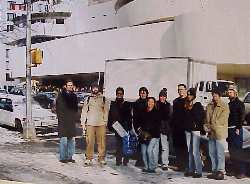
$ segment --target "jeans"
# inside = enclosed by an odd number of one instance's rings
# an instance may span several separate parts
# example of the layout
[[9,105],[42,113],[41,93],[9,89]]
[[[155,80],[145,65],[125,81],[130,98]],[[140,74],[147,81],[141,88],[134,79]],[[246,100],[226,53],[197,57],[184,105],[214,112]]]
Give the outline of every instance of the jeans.
[[158,165],[158,161],[159,147],[159,138],[152,138],[149,143],[150,144],[141,144],[141,149],[143,160],[145,165],[145,169],[148,170],[155,170]]
[[192,131],[192,132],[185,131],[187,144],[188,152],[188,172],[197,172],[198,174],[202,174],[202,163],[200,153],[200,132],[196,131]]
[[213,138],[209,138],[209,153],[212,165],[212,172],[222,171],[223,173],[225,170],[225,150],[226,140],[227,139],[217,140]]
[[129,158],[123,154],[123,142],[122,138],[118,135],[115,136],[116,140],[116,163],[119,164],[124,163],[122,164],[127,164],[129,162]]
[[161,148],[162,146],[161,154],[161,158],[162,164],[168,166],[169,162],[169,147],[168,136],[164,134],[162,134],[160,135],[161,143]]
[[73,138],[61,137],[60,140],[59,150],[60,154],[60,160],[71,160],[73,155],[74,155],[75,151],[75,138]]

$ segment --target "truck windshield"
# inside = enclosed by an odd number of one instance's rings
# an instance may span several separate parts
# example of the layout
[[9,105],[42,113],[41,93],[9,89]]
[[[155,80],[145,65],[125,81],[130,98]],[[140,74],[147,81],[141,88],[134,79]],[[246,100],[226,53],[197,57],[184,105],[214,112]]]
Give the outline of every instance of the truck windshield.
[[233,82],[227,81],[221,81],[213,82],[215,81],[211,82],[213,81],[209,82],[208,82],[206,86],[206,92],[211,92],[216,88],[221,92],[222,96],[223,97],[227,97],[227,93],[229,86],[234,84]]

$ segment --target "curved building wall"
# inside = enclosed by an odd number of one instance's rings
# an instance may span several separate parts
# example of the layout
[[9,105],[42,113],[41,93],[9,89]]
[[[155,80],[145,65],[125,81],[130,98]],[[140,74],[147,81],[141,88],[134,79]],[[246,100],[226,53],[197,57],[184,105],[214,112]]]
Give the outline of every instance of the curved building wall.
[[241,0],[240,3],[233,0],[210,0],[210,3],[207,9],[207,11],[184,14],[176,17],[175,22],[176,40],[178,56],[189,56],[195,59],[221,63],[250,64],[250,14],[249,10],[250,4],[249,0]]
[[198,0],[144,0],[135,0],[133,1],[128,3],[117,10],[117,15],[118,27],[123,27],[141,24],[146,22],[149,21],[156,20],[162,18],[172,17],[185,13],[193,11],[197,11],[202,9],[206,7],[207,3],[207,0],[202,0],[204,1]]

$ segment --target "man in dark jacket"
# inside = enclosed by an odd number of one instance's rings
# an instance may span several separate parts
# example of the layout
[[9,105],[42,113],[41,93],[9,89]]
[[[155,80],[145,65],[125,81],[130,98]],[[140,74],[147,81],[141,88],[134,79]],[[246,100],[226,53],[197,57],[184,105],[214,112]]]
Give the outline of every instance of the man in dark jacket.
[[240,101],[238,97],[237,96],[237,91],[236,86],[230,86],[229,90],[228,91],[229,101],[230,99],[229,105],[229,109],[230,111],[228,121],[228,139],[230,155],[233,159],[232,160],[233,164],[238,172],[236,175],[236,178],[241,179],[245,177],[246,171],[246,166],[244,162],[242,162],[241,157],[240,159],[237,151],[238,151],[242,150],[243,136],[243,134],[242,125],[244,121],[245,109],[244,103]]
[[184,176],[188,177],[191,176],[194,178],[198,178],[202,177],[202,161],[200,155],[200,141],[201,137],[200,136],[203,131],[204,120],[205,116],[205,112],[200,102],[195,102],[196,94],[196,89],[194,88],[190,88],[187,93],[187,95],[184,106],[185,111],[184,117],[185,121],[184,123],[186,138],[188,153],[188,163],[186,173],[185,171]]
[[60,162],[65,163],[70,162],[74,162],[76,161],[72,159],[75,149],[75,142],[74,138],[76,135],[76,120],[78,108],[77,100],[77,96],[73,93],[73,83],[71,80],[67,80],[65,85],[65,89],[63,89],[61,93],[60,92],[56,100],[56,111],[58,119],[58,132],[60,139],[60,148],[59,146],[60,154]]
[[168,170],[169,158],[169,143],[168,139],[169,139],[170,128],[169,124],[170,114],[170,103],[167,102],[167,90],[168,89],[164,88],[160,91],[159,95],[159,99],[157,102],[157,107],[159,111],[160,115],[161,124],[160,131],[160,138],[161,150],[160,150],[162,166],[162,170]]
[[184,125],[184,120],[183,118],[185,113],[184,111],[184,107],[185,99],[187,95],[187,88],[185,84],[179,84],[178,87],[178,91],[179,97],[174,100],[173,103],[173,113],[172,118],[171,125],[173,137],[173,145],[175,149],[176,157],[176,162],[177,170],[184,170],[187,162],[187,150],[185,134]]
[[[141,121],[139,119],[141,116],[142,112],[146,109],[147,105],[147,98],[149,93],[147,88],[145,87],[141,87],[139,90],[139,99],[137,99],[133,106],[133,125],[135,129],[136,132],[140,124],[137,124]],[[138,146],[137,160],[135,164],[135,166],[142,167],[144,166],[143,159],[142,161],[141,149],[141,145]]]
[[118,87],[116,90],[116,97],[115,101],[112,101],[110,107],[108,119],[108,127],[110,131],[115,131],[116,143],[116,165],[118,166],[122,164],[126,166],[129,161],[128,157],[124,156],[122,150],[123,143],[122,141],[122,137],[120,137],[118,133],[113,129],[112,125],[113,125],[117,120],[120,124],[127,132],[131,130],[132,128],[132,121],[131,108],[129,102],[125,101],[124,100],[124,90],[122,87]]

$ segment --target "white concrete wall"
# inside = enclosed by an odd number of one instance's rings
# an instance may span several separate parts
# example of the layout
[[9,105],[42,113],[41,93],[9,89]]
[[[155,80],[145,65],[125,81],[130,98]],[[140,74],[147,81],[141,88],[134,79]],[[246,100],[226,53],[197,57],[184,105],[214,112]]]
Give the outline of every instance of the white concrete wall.
[[99,30],[116,27],[116,20],[114,6],[114,1],[111,1],[104,3],[88,6],[87,1],[86,2],[80,1],[73,1],[71,5],[68,7],[70,7],[69,11],[73,13],[72,14],[70,18],[66,19],[65,25],[66,27],[66,35],[79,34],[77,33],[89,32]]
[[5,79],[6,79],[5,75],[6,71],[5,73],[6,66],[5,53],[5,47],[1,42],[0,45],[0,57],[1,55],[0,60],[0,89],[5,83]]
[[166,17],[172,17],[185,13],[189,12],[198,11],[206,8],[207,2],[209,0],[135,0],[120,8],[117,12],[118,23],[119,27],[124,27],[128,26],[135,25],[148,21],[150,21],[161,18]]
[[227,63],[250,64],[250,10],[249,12],[250,5],[250,1],[246,0],[237,1],[231,0],[210,0],[206,11],[184,14],[177,17],[175,22],[175,26],[177,41],[177,48],[178,56],[189,56],[199,60],[209,61],[219,63]]
[[[36,76],[51,75],[66,74],[98,72],[99,71],[104,72],[105,64],[105,60],[120,58],[138,58],[153,57],[172,56],[176,56],[175,47],[175,41],[173,40],[174,36],[173,22],[162,23],[142,26],[126,28],[115,30],[80,35],[34,45],[33,48],[38,47],[44,51],[44,63],[40,66],[36,68],[33,68],[33,75]],[[23,77],[25,74],[25,51],[24,46],[20,48],[17,48],[11,51],[11,60],[14,60],[13,65],[13,75],[16,77]]]

